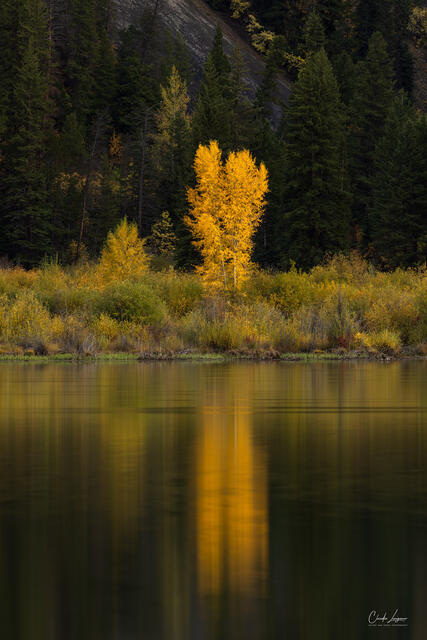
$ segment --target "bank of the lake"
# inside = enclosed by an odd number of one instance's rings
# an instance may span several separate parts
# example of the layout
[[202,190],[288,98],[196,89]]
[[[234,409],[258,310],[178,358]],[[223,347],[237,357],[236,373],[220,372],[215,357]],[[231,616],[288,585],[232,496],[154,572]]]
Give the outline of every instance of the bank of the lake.
[[31,356],[54,356],[60,359],[87,357],[129,357],[134,360],[143,355],[149,359],[215,357],[261,359],[308,358],[343,358],[422,357],[427,354],[427,271],[425,267],[384,273],[376,270],[356,254],[349,257],[338,256],[306,273],[292,269],[284,273],[253,272],[238,292],[209,290],[196,273],[148,270],[137,277],[130,272],[104,275],[96,264],[83,263],[66,267],[51,263],[30,271],[19,268],[0,269],[0,356],[24,358]]
[[160,362],[230,363],[235,362],[310,362],[314,363],[323,362],[358,361],[398,361],[409,360],[420,361],[427,360],[427,356],[401,352],[393,355],[379,352],[372,354],[361,351],[355,352],[348,351],[324,353],[307,353],[249,352],[189,352],[179,353],[156,351],[157,352],[133,353],[102,353],[95,355],[84,355],[72,353],[64,353],[45,355],[37,355],[33,353],[13,354],[0,354],[0,363],[60,363],[93,362],[105,363]]

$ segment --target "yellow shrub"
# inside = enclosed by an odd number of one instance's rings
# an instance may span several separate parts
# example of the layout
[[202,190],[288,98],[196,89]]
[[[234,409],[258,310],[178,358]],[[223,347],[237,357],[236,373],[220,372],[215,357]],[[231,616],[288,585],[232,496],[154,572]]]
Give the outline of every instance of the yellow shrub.
[[111,343],[119,337],[121,329],[121,323],[118,321],[105,314],[102,314],[92,322],[92,328],[95,336],[100,347],[103,349],[107,348]]
[[48,339],[50,335],[52,324],[51,316],[32,291],[24,289],[18,293],[13,303],[6,312],[6,336],[8,340],[17,344],[35,339],[42,340]]
[[37,271],[27,271],[20,267],[17,267],[13,269],[0,269],[0,293],[4,293],[8,295],[15,295],[20,290],[24,288],[30,288],[34,286],[34,283],[37,277]]
[[33,286],[36,291],[40,293],[46,292],[50,293],[58,289],[66,287],[67,282],[67,278],[63,269],[57,264],[47,264],[37,271],[34,281]]
[[143,275],[148,270],[148,258],[144,250],[144,241],[138,237],[138,232],[136,224],[128,222],[126,218],[117,226],[114,232],[109,232],[100,260],[97,271],[98,282],[102,286],[109,283]]
[[398,353],[400,351],[402,344],[399,334],[397,332],[386,329],[379,332],[369,334],[365,333],[357,333],[355,336],[355,346],[369,350],[374,349],[383,353],[392,354]]

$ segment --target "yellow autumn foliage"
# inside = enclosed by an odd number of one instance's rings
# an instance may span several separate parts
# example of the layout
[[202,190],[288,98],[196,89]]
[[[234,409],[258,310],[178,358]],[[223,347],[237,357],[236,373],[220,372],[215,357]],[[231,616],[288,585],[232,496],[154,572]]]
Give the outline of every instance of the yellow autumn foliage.
[[144,249],[144,240],[139,238],[136,223],[129,223],[125,217],[113,232],[109,233],[104,247],[101,256],[97,270],[97,278],[100,285],[105,285],[112,282],[124,280],[142,275],[148,270],[148,258]]
[[199,146],[194,163],[197,180],[196,188],[188,190],[188,198],[191,209],[191,215],[187,217],[186,221],[194,236],[194,242],[203,257],[203,264],[197,268],[207,288],[234,292],[240,289],[250,273],[254,234],[260,223],[265,205],[265,195],[268,189],[268,180],[266,167],[262,163],[259,168],[248,150],[230,153],[224,164],[221,158],[221,152],[216,141],[212,141],[209,146]]

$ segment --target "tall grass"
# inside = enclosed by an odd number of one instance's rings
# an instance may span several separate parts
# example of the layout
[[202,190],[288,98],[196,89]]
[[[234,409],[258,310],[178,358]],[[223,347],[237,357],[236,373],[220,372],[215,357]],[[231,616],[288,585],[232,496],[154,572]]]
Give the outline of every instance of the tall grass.
[[180,351],[184,350],[262,352],[306,352],[337,349],[396,354],[404,350],[413,353],[427,353],[427,269],[423,268],[385,273],[377,271],[355,254],[349,257],[337,256],[306,274],[293,269],[286,273],[255,272],[247,282],[239,298],[211,297],[205,294],[198,276],[172,271],[148,272],[136,278],[104,283],[97,274],[96,265],[87,264],[65,269],[54,263],[29,272],[20,268],[0,270],[0,353],[59,353],[94,354],[98,352],[146,352],[152,350]]

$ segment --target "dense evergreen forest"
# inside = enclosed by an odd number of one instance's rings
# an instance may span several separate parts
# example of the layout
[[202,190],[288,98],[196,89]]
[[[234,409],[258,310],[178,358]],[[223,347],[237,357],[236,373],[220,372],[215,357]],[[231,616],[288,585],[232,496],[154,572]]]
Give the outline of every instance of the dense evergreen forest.
[[[112,0],[2,0],[0,7],[0,211],[2,227],[0,254],[5,265],[11,262],[31,266],[55,255],[64,265],[84,256],[97,257],[108,233],[124,217],[136,222],[152,253],[167,253],[176,266],[189,269],[199,260],[184,219],[188,211],[187,188],[194,185],[194,157],[198,146],[215,139],[224,153],[247,148],[269,171],[268,207],[257,234],[254,259],[263,267],[286,269],[293,263],[305,270],[321,262],[326,255],[356,249],[381,269],[423,264],[427,257],[427,118],[412,102],[414,64],[408,42],[422,50],[427,40],[427,10],[415,6],[411,0],[314,0],[297,2],[284,0],[210,0],[211,6],[234,20],[266,60],[264,77],[254,98],[248,92],[242,59],[238,50],[229,58],[224,54],[221,33],[218,29],[200,81],[196,80],[185,42],[162,32],[150,11],[142,11],[137,24],[119,32]],[[288,73],[295,83],[289,105],[279,105],[283,114],[279,126],[272,126],[271,110],[275,97],[275,81],[279,73]]]

